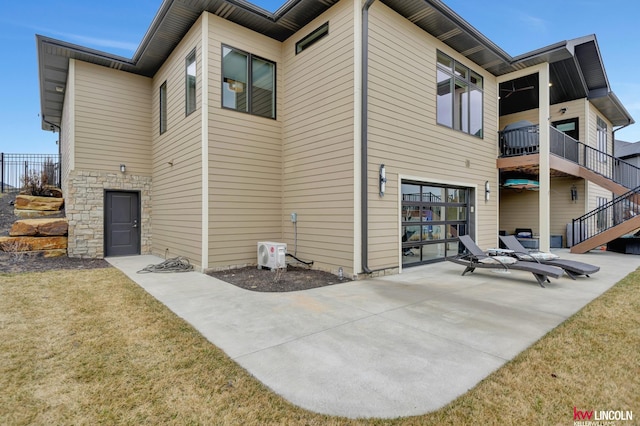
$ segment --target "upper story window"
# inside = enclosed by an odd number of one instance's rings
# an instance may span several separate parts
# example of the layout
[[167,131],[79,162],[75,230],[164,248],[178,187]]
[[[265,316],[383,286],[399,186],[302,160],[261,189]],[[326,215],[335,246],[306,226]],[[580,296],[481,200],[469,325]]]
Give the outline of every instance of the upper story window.
[[600,162],[607,162],[607,156],[606,156],[608,144],[608,128],[606,122],[599,117],[597,117],[597,142],[598,146],[597,149],[601,152],[600,157]]
[[222,47],[222,80],[223,84],[222,93],[222,107],[270,118],[275,118],[276,114],[275,101],[275,88],[276,68],[275,63],[227,46]]
[[324,37],[329,34],[329,23],[327,22],[321,26],[308,35],[303,38],[303,39],[296,43],[295,47],[295,51],[296,55],[300,53]]
[[166,81],[160,86],[159,93],[159,131],[162,135],[167,129],[167,83]]
[[195,49],[186,57],[186,115],[190,114],[196,110],[196,54]]
[[483,137],[483,79],[480,75],[446,55],[438,51],[437,56],[437,123],[481,138]]

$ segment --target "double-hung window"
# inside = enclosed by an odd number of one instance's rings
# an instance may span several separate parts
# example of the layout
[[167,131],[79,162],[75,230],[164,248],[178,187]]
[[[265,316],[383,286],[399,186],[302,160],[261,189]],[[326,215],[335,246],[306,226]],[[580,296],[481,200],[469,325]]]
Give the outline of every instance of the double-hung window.
[[222,52],[222,107],[231,109],[269,118],[276,118],[276,99],[275,92],[276,70],[275,63],[240,50],[223,45]]
[[446,55],[438,51],[437,56],[437,123],[481,138],[483,137],[483,79],[480,75]]

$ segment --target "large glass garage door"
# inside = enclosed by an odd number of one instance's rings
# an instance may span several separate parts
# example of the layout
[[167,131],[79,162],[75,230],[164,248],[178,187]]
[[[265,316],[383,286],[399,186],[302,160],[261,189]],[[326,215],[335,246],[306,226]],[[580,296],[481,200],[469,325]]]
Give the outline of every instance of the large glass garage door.
[[468,188],[402,181],[402,252],[403,266],[411,266],[439,261],[448,256],[454,256],[458,254],[459,248],[458,236],[468,234],[469,230],[469,209],[470,189]]

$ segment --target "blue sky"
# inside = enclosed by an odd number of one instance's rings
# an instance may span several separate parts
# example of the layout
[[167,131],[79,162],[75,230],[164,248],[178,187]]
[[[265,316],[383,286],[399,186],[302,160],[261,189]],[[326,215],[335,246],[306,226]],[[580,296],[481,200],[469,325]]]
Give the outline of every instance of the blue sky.
[[[40,129],[40,106],[35,33],[131,58],[161,4],[161,0],[121,0],[99,1],[73,0],[40,0],[14,1],[2,0],[0,4],[0,44],[2,51],[2,64],[0,71],[5,86],[0,107],[0,152],[17,153],[56,153],[58,135]],[[465,0],[443,0],[446,4],[506,52],[514,56],[561,41],[596,33],[611,87],[637,122],[640,122],[640,39],[637,26],[640,15],[640,2],[633,0],[612,0],[605,2],[598,0],[486,0],[481,2]],[[617,132],[618,139],[635,142],[640,140],[640,123]],[[254,0],[255,4],[273,12],[283,4],[285,0]]]

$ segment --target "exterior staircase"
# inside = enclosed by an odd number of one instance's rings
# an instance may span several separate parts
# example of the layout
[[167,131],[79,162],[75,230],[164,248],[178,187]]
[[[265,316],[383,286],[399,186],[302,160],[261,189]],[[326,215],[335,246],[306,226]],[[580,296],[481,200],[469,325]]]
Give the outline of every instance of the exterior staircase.
[[570,248],[572,253],[584,253],[640,228],[640,206],[638,202],[640,197],[640,186],[615,198],[602,206],[578,218],[573,220],[574,245]]
[[[584,253],[640,228],[640,168],[576,140],[550,126],[550,168],[571,175],[590,181],[610,191],[617,196],[614,200],[578,218],[573,220],[573,242],[571,253]],[[498,161],[498,168],[539,164],[538,141],[538,125],[531,126],[509,131],[512,143],[505,137],[507,132],[501,132],[500,145],[501,157]]]
[[640,228],[640,185],[640,168],[573,139],[552,128],[551,147],[550,165],[554,169],[580,177],[592,182],[608,190],[618,196],[611,201],[578,218],[573,220],[573,244],[571,248],[571,253],[584,253]]

